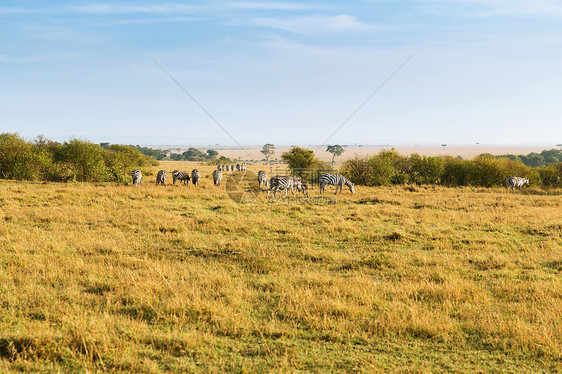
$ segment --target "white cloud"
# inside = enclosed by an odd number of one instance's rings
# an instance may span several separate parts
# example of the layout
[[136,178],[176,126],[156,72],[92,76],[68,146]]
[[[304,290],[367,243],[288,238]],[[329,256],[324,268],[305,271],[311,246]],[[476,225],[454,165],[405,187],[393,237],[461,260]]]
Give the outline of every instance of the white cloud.
[[359,21],[352,16],[344,14],[333,16],[324,16],[318,15],[305,17],[291,18],[272,18],[266,17],[254,18],[254,22],[259,26],[280,29],[300,34],[311,34],[313,35],[320,34],[346,32],[351,32],[364,31],[374,29],[373,25],[366,24]]
[[168,14],[172,13],[175,14],[196,13],[197,7],[190,6],[179,4],[149,5],[144,6],[126,5],[93,4],[89,5],[81,6],[70,6],[69,9],[74,12],[78,13],[97,14],[126,14],[135,13],[158,14]]
[[557,0],[420,0],[421,8],[426,11],[438,14],[449,14],[477,16],[528,16],[553,17],[562,17],[562,3]]

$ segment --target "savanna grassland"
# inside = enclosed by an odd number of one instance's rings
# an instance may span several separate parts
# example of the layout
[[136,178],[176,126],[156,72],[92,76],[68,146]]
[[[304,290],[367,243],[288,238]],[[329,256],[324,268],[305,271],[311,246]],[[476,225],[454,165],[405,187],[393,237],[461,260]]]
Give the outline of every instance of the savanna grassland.
[[[171,169],[191,170],[196,164],[164,162],[139,186],[111,184],[0,181],[0,371],[5,372],[322,372],[560,372],[562,367],[562,191],[531,188],[521,194],[493,188],[448,188],[432,186],[358,187],[354,196],[346,189],[333,205],[314,199],[285,200],[282,196],[268,202],[263,192],[252,204],[236,204],[226,197],[224,187],[212,186],[211,166],[197,165],[203,175],[200,187],[171,185]],[[156,186],[153,178],[159,167],[168,170],[168,186]]]

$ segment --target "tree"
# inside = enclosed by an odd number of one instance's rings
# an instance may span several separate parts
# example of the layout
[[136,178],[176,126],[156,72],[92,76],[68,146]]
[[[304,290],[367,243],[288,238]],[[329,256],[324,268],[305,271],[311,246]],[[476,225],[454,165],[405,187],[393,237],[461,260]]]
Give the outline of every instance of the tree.
[[215,160],[219,153],[216,150],[208,149],[207,151],[208,157],[211,160]]
[[319,160],[314,156],[314,152],[308,149],[297,147],[293,147],[292,149],[282,154],[282,160],[288,164],[289,168],[293,174],[308,179],[313,178],[318,170],[323,170],[327,171],[331,169],[329,165]]
[[272,144],[269,143],[264,145],[261,151],[261,153],[265,156],[266,160],[266,164],[269,164],[269,159],[275,152],[275,146]]
[[341,154],[346,150],[340,145],[328,145],[327,148],[326,152],[329,152],[333,154],[332,160],[331,162],[332,168],[334,164],[334,160],[336,156],[341,156]]
[[443,152],[444,150],[447,145],[448,144],[441,144],[442,148],[443,146]]

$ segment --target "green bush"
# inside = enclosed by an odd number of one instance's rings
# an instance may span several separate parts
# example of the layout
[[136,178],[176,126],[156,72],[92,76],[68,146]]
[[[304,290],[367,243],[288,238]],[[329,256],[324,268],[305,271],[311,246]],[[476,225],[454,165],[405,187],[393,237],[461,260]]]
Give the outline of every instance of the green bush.
[[143,155],[132,146],[110,145],[104,142],[104,147],[84,140],[73,139],[62,144],[48,140],[39,135],[33,142],[27,142],[17,134],[3,133],[0,137],[0,177],[8,179],[29,180],[64,181],[72,180],[96,182],[109,181],[123,181],[128,175],[131,168],[156,165],[157,161]]

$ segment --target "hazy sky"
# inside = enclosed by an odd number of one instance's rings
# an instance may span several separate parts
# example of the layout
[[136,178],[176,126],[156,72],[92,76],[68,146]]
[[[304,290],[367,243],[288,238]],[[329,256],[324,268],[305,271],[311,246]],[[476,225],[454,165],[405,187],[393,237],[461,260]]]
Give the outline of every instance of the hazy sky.
[[228,135],[151,59],[151,55],[241,144],[321,144],[413,53],[414,57],[330,140],[329,144],[503,144],[562,143],[562,1],[554,0],[262,1],[63,1],[3,0],[0,5],[0,132],[18,132],[29,140],[43,133],[48,139],[67,140],[72,136],[100,142],[135,144],[234,144]]

